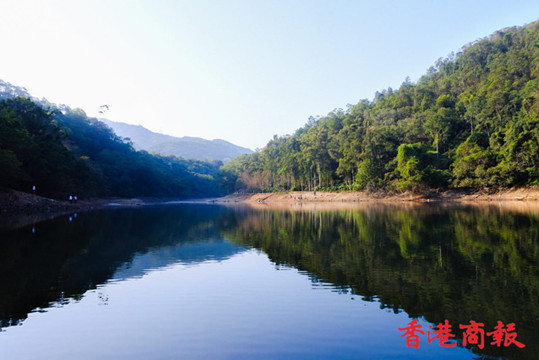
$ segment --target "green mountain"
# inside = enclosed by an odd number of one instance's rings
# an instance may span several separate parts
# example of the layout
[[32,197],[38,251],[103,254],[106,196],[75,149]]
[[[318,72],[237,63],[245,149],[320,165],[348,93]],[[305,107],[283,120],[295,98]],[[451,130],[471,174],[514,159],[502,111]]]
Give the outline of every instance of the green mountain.
[[27,95],[19,93],[13,86],[10,91],[3,83],[1,90],[3,95],[9,98],[0,101],[0,186],[28,192],[36,185],[38,194],[65,199],[68,194],[76,194],[80,197],[101,196],[148,196],[184,198],[215,196],[220,193],[215,180],[221,162],[212,163],[153,155],[143,151],[135,151],[130,143],[119,137],[106,125],[96,119],[87,117],[82,109],[71,109],[66,106],[58,106],[40,101],[41,105],[25,97],[10,97],[14,95]]
[[513,27],[498,31],[488,37],[465,46],[461,52],[439,60],[415,84],[407,79],[396,91],[390,88],[376,93],[372,101],[364,100],[346,110],[338,109],[323,117],[311,118],[307,124],[292,135],[274,137],[262,150],[250,155],[244,155],[224,165],[229,189],[278,190],[323,188],[328,189],[371,189],[376,188],[399,189],[442,188],[491,188],[517,186],[539,185],[539,21],[520,27]]
[[211,141],[196,137],[181,137],[181,138],[155,133],[139,125],[137,126],[119,122],[115,122],[105,119],[98,119],[113,129],[115,133],[124,138],[128,138],[132,141],[134,149],[142,150],[166,156],[169,155],[190,159],[209,161],[219,161],[226,162],[243,154],[252,153],[252,150],[238,146],[224,140],[216,139]]

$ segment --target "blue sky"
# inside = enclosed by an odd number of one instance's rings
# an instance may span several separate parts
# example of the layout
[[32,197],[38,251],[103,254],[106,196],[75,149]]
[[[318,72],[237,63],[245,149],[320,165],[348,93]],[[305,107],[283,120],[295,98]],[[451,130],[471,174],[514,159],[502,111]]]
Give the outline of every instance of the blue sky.
[[324,115],[336,108],[343,108],[365,98],[371,99],[376,91],[389,87],[398,88],[408,75],[415,82],[439,58],[460,50],[462,46],[506,27],[523,25],[539,18],[539,1],[343,1],[263,0],[119,1],[49,1],[1,0],[0,5],[0,31],[3,35],[0,62],[0,79],[26,87],[33,95],[84,109],[90,116],[96,116],[100,105],[109,104],[111,110],[105,115],[112,120],[142,125],[152,130],[177,136],[200,136],[208,139],[221,138],[253,149],[263,147],[274,134],[283,135],[292,133],[307,122],[309,116]]

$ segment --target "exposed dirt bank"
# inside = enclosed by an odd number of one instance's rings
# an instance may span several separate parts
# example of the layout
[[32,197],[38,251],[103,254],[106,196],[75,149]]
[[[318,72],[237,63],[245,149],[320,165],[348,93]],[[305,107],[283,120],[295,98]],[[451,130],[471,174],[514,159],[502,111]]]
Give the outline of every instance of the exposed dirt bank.
[[234,194],[211,201],[225,204],[244,203],[254,207],[303,208],[356,208],[365,205],[371,206],[375,203],[386,204],[408,204],[412,206],[430,202],[437,202],[449,204],[487,205],[502,204],[506,207],[519,208],[535,211],[539,210],[539,187],[521,189],[510,189],[493,193],[481,192],[469,193],[454,191],[420,193],[404,192],[388,192],[384,191],[372,192],[300,192],[274,193],[244,194]]
[[84,211],[111,206],[134,206],[141,205],[145,202],[139,199],[102,199],[80,200],[76,202],[62,201],[17,191],[16,190],[0,190],[0,228],[15,228],[26,225],[53,218],[65,214]]
[[422,193],[381,191],[371,192],[364,191],[358,192],[301,192],[297,191],[281,193],[237,194],[230,195],[214,200],[219,203],[238,202],[254,202],[258,203],[291,202],[391,202],[397,201],[402,202],[410,201],[417,202],[444,201],[470,202],[483,201],[539,201],[539,187],[528,188],[510,189],[494,192],[472,192],[474,193],[461,192],[453,190],[440,192],[434,191]]

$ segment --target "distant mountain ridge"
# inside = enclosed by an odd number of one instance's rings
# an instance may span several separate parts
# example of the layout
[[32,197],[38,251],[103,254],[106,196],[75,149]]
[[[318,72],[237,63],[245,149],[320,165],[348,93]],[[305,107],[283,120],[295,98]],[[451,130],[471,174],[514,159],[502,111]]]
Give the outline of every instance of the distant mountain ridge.
[[171,155],[188,159],[192,159],[210,161],[219,161],[226,162],[240,155],[253,152],[252,150],[235,145],[227,141],[221,139],[207,140],[202,138],[185,136],[180,138],[153,132],[140,125],[132,125],[101,118],[102,119],[98,119],[113,129],[116,134],[124,138],[128,138],[133,142],[133,147],[137,150],[143,150],[165,156]]
[[[207,161],[219,161],[226,162],[244,154],[254,152],[250,149],[238,146],[222,139],[207,140],[202,138],[185,136],[180,138],[153,132],[139,125],[132,125],[120,122],[116,122],[106,119],[98,119],[102,122],[109,126],[117,135],[131,140],[135,149],[166,156],[172,155],[180,158]],[[41,106],[48,107],[53,106],[55,108],[64,112],[72,110],[67,106],[52,104],[44,98],[40,99],[33,96],[28,92],[26,88],[14,85],[0,79],[0,99],[7,99],[17,97],[21,97],[28,98]]]

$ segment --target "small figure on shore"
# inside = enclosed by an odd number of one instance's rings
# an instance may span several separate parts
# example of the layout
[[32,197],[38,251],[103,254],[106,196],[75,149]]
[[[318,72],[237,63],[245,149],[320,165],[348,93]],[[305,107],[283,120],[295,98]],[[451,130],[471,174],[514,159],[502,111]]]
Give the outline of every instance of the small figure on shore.
[[71,195],[70,194],[69,199],[70,203],[73,203],[73,196]]
[[34,184],[32,188],[33,193],[34,197],[36,194],[36,187]]

